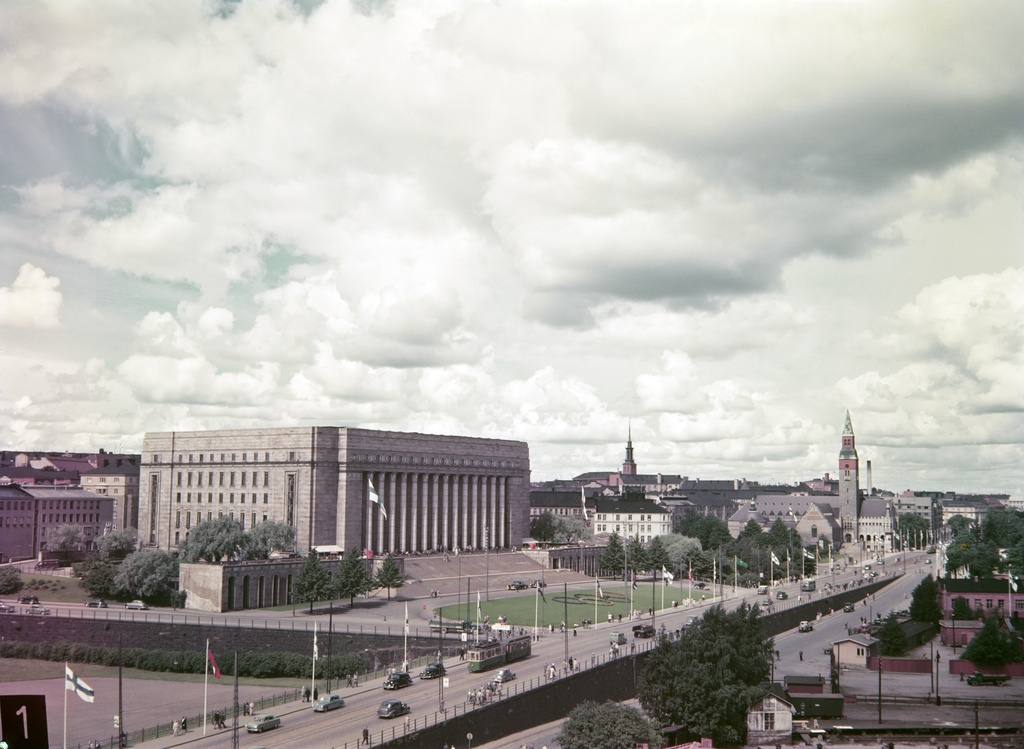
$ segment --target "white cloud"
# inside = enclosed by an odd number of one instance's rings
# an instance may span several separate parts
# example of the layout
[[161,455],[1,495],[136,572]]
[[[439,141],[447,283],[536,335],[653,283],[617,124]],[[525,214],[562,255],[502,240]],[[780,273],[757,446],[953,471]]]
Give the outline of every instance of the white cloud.
[[0,288],[0,326],[27,329],[51,329],[60,325],[60,313],[63,297],[59,290],[60,282],[58,278],[47,276],[46,271],[26,262],[20,268],[17,276],[10,286]]

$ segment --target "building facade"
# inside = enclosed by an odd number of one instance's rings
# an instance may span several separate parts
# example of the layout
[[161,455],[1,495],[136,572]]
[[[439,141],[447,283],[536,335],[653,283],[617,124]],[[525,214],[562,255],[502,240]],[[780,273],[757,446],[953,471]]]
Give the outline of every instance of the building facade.
[[141,472],[139,527],[141,544],[176,549],[194,525],[227,515],[240,520],[244,528],[270,520],[295,527],[300,553],[321,544],[366,549],[379,553],[518,546],[529,531],[529,451],[526,442],[381,431],[341,427],[299,427],[289,428],[150,433],[145,436]]
[[90,471],[81,474],[81,484],[82,488],[99,495],[112,497],[113,501],[112,525],[114,530],[123,530],[127,528],[137,528],[138,523],[139,476],[140,468],[137,462],[116,459]]
[[839,511],[842,528],[842,539],[844,543],[853,543],[859,540],[859,527],[860,496],[859,491],[859,462],[855,444],[855,437],[849,412],[847,411],[842,437],[841,449],[839,457]]
[[672,512],[659,503],[652,499],[625,497],[597,497],[594,501],[594,510],[591,516],[591,525],[594,535],[608,537],[612,532],[627,538],[638,537],[641,542],[646,543],[658,536],[672,533]]

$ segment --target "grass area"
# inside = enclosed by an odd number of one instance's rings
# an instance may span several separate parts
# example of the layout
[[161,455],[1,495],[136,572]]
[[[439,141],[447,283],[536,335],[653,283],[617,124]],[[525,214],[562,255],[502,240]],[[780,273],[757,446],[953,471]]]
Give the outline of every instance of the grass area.
[[23,595],[35,595],[45,602],[60,603],[83,603],[91,598],[83,587],[79,579],[71,577],[29,574],[23,574],[21,578],[23,587],[18,593],[8,596],[13,599]]
[[[63,662],[28,659],[0,659],[0,681],[7,682],[34,680],[49,678],[63,678]],[[201,683],[205,677],[201,674],[183,674],[167,672],[156,672],[125,668],[122,673],[123,678],[148,680]],[[308,684],[308,679],[260,679],[243,677],[239,679],[240,684],[289,688],[297,688]],[[76,674],[85,677],[117,677],[118,673],[117,667],[89,664],[72,664]],[[231,668],[230,664],[227,670],[222,671],[223,678],[231,679],[227,671]]]
[[[544,590],[544,599],[540,598],[535,589],[524,590],[508,597],[480,603],[481,619],[488,616],[490,624],[496,623],[499,616],[504,616],[511,625],[533,627],[536,615],[539,626],[559,625],[564,619],[570,627],[586,619],[595,620],[595,599],[596,603],[596,621],[606,621],[609,613],[615,618],[622,614],[623,620],[629,619],[631,589],[629,585],[603,583],[601,587],[604,597],[596,598],[594,586],[569,589],[565,594],[562,589],[549,587]],[[674,587],[653,586],[647,582],[632,592],[633,608],[645,610],[652,607],[661,609],[663,591],[665,608],[671,608],[673,600],[681,603],[687,596],[687,591]],[[476,619],[476,601],[472,599],[469,604],[450,605],[440,608],[444,620]],[[699,601],[712,595],[707,591],[693,591],[693,600]]]

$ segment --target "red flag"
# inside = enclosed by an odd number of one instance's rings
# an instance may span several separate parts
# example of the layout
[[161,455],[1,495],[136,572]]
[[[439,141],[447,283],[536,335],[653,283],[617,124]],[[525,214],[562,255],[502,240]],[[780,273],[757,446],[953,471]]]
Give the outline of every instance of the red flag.
[[218,666],[213,655],[211,650],[209,648],[207,651],[207,656],[208,660],[212,666],[213,672],[214,677],[218,679],[222,677]]

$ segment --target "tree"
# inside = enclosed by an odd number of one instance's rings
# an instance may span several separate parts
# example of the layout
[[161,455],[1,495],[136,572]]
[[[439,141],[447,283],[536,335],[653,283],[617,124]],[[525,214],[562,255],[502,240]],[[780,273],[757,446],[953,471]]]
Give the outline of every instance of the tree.
[[895,613],[890,613],[886,618],[884,623],[878,634],[880,655],[888,657],[900,657],[905,654],[909,646],[908,641]]
[[993,614],[985,622],[982,628],[967,645],[963,652],[962,658],[983,666],[999,666],[1008,663],[1020,662],[1022,659],[1021,644],[1015,635],[1003,632],[1000,627],[1001,621],[999,615]]
[[727,522],[714,516],[699,514],[689,509],[677,522],[673,530],[682,535],[696,538],[700,541],[702,548],[707,550],[716,549],[732,542]]
[[663,641],[647,659],[640,674],[637,695],[647,714],[660,724],[686,726],[690,740],[710,735],[717,746],[742,744],[746,736],[746,710],[759,693],[761,684],[768,681],[775,640],[763,637],[757,611],[743,604],[735,610],[727,612],[720,606],[713,607],[697,623],[686,628],[678,641]]
[[348,597],[350,601],[350,607],[354,606],[354,598],[367,592],[372,589],[373,581],[365,566],[364,562],[357,547],[353,547],[345,556],[335,583],[335,592],[338,597]]
[[66,562],[69,551],[81,549],[84,537],[82,525],[65,524],[56,527],[50,528],[46,537],[47,550],[60,552]]
[[74,572],[82,581],[82,585],[90,595],[101,598],[116,597],[119,591],[116,579],[122,560],[113,559],[101,554],[91,556],[82,562],[73,565]]
[[621,538],[618,533],[613,531],[609,536],[608,543],[600,555],[599,566],[601,570],[617,573],[624,569],[624,549]]
[[153,598],[169,589],[169,580],[178,575],[178,560],[169,552],[157,549],[145,549],[132,553],[122,561],[114,580],[116,589],[140,598]]
[[530,526],[530,533],[531,537],[538,541],[547,542],[554,542],[556,529],[554,515],[549,512],[544,512],[532,519]]
[[554,527],[555,538],[563,540],[566,543],[574,543],[582,539],[586,536],[589,526],[580,518],[566,516],[555,518]]
[[663,542],[661,538],[656,536],[648,544],[646,551],[649,567],[652,570],[656,572],[661,571],[663,567],[668,570],[671,564],[671,560]]
[[938,587],[934,579],[930,575],[925,577],[913,591],[911,604],[909,609],[911,618],[915,621],[937,623],[942,617],[942,613],[938,598]]
[[111,531],[101,536],[96,543],[98,550],[105,556],[109,558],[119,560],[123,559],[136,550],[137,532],[133,527],[127,529]]
[[661,537],[664,547],[669,558],[668,568],[680,574],[688,571],[690,563],[701,553],[701,545],[698,539],[677,534],[670,534]]
[[762,527],[756,520],[750,518],[747,522],[736,540],[750,540],[756,543],[761,544],[765,539]]
[[228,516],[222,516],[193,527],[179,547],[180,560],[189,564],[204,561],[213,564],[219,564],[224,558],[231,559],[240,554],[246,542],[245,533],[240,522]]
[[254,526],[246,532],[243,546],[245,559],[269,559],[274,551],[290,551],[295,548],[296,540],[296,532],[294,527],[284,523],[270,521]]
[[556,741],[562,749],[617,749],[630,748],[643,743],[655,749],[662,746],[662,738],[656,725],[635,708],[609,701],[602,704],[588,701],[582,703],[571,711]]
[[401,588],[404,584],[404,573],[391,554],[388,554],[383,561],[374,578],[374,585],[378,588],[387,588],[388,594],[388,600],[390,600],[390,593],[392,588],[397,589]]
[[313,610],[313,603],[328,598],[332,591],[332,584],[329,573],[320,562],[318,553],[312,549],[308,555],[306,561],[296,578],[295,585],[295,598],[300,602],[310,604],[310,614]]
[[22,588],[21,573],[18,567],[12,566],[0,567],[0,594],[10,594],[18,592]]
[[627,539],[626,544],[626,554],[625,561],[628,566],[630,571],[637,571],[650,569],[650,565],[648,561],[646,551],[638,536],[634,536]]
[[955,620],[966,621],[973,620],[976,618],[974,610],[972,609],[968,600],[962,596],[958,596],[952,600],[952,616]]

